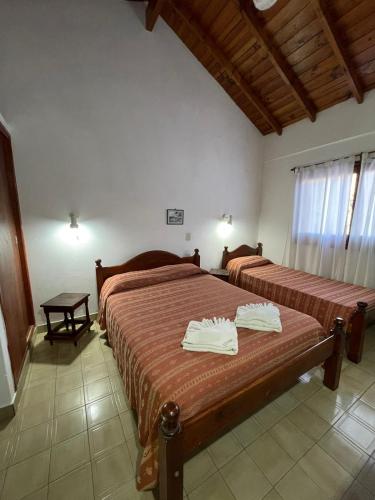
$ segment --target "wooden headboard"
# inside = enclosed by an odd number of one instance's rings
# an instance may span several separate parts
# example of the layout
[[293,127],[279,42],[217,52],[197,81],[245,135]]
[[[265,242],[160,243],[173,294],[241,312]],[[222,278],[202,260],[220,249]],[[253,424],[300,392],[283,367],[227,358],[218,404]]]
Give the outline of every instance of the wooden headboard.
[[251,247],[245,244],[240,246],[236,249],[230,252],[229,253],[227,245],[224,248],[222,260],[222,269],[225,269],[228,262],[235,258],[256,255],[262,255],[263,249],[263,244],[259,242],[256,248]]
[[165,251],[159,250],[155,250],[142,253],[134,257],[128,261],[120,265],[107,267],[103,267],[101,263],[101,259],[96,260],[96,276],[98,296],[99,298],[101,289],[106,279],[115,275],[127,272],[151,269],[168,265],[172,265],[186,263],[191,263],[200,266],[200,259],[199,250],[195,248],[193,256],[183,257],[179,257],[178,255]]

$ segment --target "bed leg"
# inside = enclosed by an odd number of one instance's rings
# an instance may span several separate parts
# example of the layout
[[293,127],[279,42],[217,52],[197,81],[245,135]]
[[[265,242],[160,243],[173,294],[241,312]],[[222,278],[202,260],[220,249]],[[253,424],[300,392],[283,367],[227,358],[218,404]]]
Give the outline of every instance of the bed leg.
[[349,360],[355,363],[361,362],[364,343],[365,334],[366,318],[366,309],[368,305],[366,302],[357,302],[357,307],[355,312],[354,312],[349,325],[348,326],[349,333],[348,346],[348,352],[347,356]]
[[331,335],[334,335],[334,349],[332,355],[325,361],[324,366],[325,373],[323,384],[332,390],[336,390],[339,384],[340,377],[343,357],[345,349],[345,345],[346,335],[344,328],[345,323],[343,319],[338,316],[335,320],[335,326],[331,331]]
[[159,500],[183,500],[183,462],[182,433],[179,418],[180,410],[178,405],[173,402],[166,402],[161,409],[161,422],[159,434]]

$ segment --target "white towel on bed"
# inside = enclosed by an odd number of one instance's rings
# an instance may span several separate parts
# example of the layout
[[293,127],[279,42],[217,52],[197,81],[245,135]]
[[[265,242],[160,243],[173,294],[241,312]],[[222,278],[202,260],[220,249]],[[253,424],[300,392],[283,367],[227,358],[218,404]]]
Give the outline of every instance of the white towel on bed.
[[280,312],[278,308],[271,303],[262,303],[258,304],[247,304],[243,306],[238,306],[235,321],[236,326],[246,328],[262,331],[271,331],[280,332],[282,331],[282,327],[280,319]]
[[234,355],[238,353],[238,343],[236,325],[228,319],[215,317],[212,319],[204,319],[200,322],[196,321],[190,321],[183,340],[182,345],[183,349],[191,351],[206,352],[212,352],[221,354]]

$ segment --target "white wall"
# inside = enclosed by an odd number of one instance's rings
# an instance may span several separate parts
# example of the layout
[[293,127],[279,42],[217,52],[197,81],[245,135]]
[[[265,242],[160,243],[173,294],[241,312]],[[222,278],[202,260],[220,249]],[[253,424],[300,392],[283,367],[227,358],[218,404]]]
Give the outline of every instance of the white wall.
[[0,309],[0,408],[3,407],[8,406],[13,403],[14,397],[15,396],[14,385],[10,361],[9,354],[7,346],[7,340],[5,326],[1,308]]
[[259,239],[264,245],[264,254],[276,262],[282,263],[288,235],[292,218],[294,187],[294,175],[289,171],[292,167],[326,160],[355,153],[375,150],[375,91],[366,94],[364,103],[360,105],[353,99],[338,105],[318,114],[316,122],[312,123],[306,120],[297,123],[283,130],[283,135],[279,137],[273,134],[265,138],[265,161],[263,175],[261,212],[259,224]]
[[[91,311],[96,311],[94,259],[101,257],[104,265],[116,264],[144,250],[160,248],[183,254],[191,253],[195,246],[200,248],[203,267],[218,266],[223,244],[237,245],[245,241],[255,243],[258,231],[258,212],[263,154],[263,138],[215,81],[161,19],[153,33],[148,33],[143,26],[144,4],[115,0],[0,0],[0,35],[1,47],[0,110],[11,125],[16,169],[34,300],[38,323],[44,322],[38,304],[61,291],[87,291],[92,293]],[[87,238],[74,246],[60,236],[71,210],[78,213]],[[217,233],[218,219],[224,210],[234,215],[234,230],[230,238],[222,239]],[[165,225],[165,208],[185,208],[185,226],[175,227]],[[186,232],[192,233],[191,241],[185,241]]]

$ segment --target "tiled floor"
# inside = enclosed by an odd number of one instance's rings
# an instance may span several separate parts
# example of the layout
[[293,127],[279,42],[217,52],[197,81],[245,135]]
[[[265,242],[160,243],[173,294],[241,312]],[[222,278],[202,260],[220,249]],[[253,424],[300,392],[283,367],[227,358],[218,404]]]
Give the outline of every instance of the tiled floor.
[[[345,362],[340,388],[335,393],[322,386],[320,368],[302,376],[298,385],[216,442],[185,465],[184,489],[189,500],[323,500],[330,499],[375,500],[375,327],[367,331],[364,362],[359,366]],[[134,481],[135,467],[138,451],[134,424],[111,351],[100,332],[94,331],[81,340],[79,348],[65,344],[48,345],[39,334],[33,353],[32,363],[17,416],[10,421],[0,423],[0,483],[1,499],[55,500],[116,499],[153,499],[151,492],[141,494],[136,491]]]

